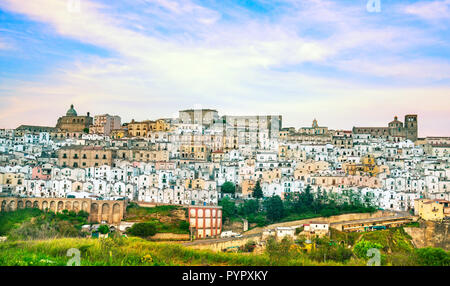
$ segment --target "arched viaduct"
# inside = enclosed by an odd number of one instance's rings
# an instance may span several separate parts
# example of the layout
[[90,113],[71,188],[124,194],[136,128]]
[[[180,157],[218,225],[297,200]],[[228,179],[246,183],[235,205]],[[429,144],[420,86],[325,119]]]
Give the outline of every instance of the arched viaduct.
[[31,208],[36,208],[53,212],[61,212],[64,210],[73,211],[77,212],[82,210],[89,213],[89,222],[95,222],[99,223],[103,222],[111,224],[118,224],[123,219],[126,212],[127,201],[96,200],[88,199],[64,198],[17,198],[9,197],[1,198],[0,196],[0,211],[13,211],[18,209]]

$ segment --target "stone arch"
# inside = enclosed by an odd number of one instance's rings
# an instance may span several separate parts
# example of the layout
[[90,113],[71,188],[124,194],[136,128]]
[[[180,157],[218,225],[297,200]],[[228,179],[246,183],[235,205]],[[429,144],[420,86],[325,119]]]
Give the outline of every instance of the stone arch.
[[23,209],[24,208],[24,204],[22,200],[19,200],[17,204],[17,209]]
[[33,208],[39,208],[39,202],[38,201],[34,201],[33,204]]
[[8,207],[8,211],[12,211],[16,210],[16,202],[13,200],[9,202]]
[[80,205],[78,201],[75,201],[73,204],[73,211],[78,212],[80,211]]
[[[93,203],[92,202],[90,211],[91,221],[95,222],[99,222],[99,219],[98,214],[99,208],[97,203]],[[83,203],[85,203],[84,201]]]
[[56,212],[56,202],[55,201],[51,201],[50,204],[50,211],[55,212]]
[[43,201],[42,204],[42,210],[46,211],[49,207],[49,205],[47,201]]
[[119,223],[121,219],[121,213],[120,209],[121,209],[119,204],[117,203],[116,202],[113,206],[113,213],[112,222],[115,223]]
[[82,210],[88,212],[88,203],[84,201],[82,203]]
[[32,202],[28,200],[27,200],[25,204],[25,208],[31,208],[32,206]]
[[69,211],[73,210],[72,209],[72,202],[71,201],[67,201],[65,204],[65,209]]
[[109,221],[110,209],[110,207],[108,203],[104,203],[102,204],[101,215],[101,220],[108,221]]
[[0,209],[2,212],[7,211],[7,204],[6,200],[3,200],[1,203],[1,209]]
[[57,205],[57,212],[62,212],[62,211],[64,208],[64,203],[63,201],[59,201]]

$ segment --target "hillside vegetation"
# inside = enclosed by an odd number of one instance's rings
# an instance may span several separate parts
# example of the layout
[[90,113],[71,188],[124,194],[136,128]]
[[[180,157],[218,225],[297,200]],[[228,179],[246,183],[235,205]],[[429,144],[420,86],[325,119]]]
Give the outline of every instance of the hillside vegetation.
[[65,210],[60,213],[47,212],[37,209],[20,209],[12,212],[0,212],[0,236],[8,236],[9,239],[23,240],[38,239],[70,237],[77,237],[82,236],[81,226],[87,223],[88,213],[81,211],[77,213]]
[[157,233],[166,233],[185,234],[189,234],[189,224],[186,219],[186,210],[181,207],[172,205],[170,206],[141,207],[134,203],[131,203],[127,208],[127,212],[125,220],[128,221],[150,223],[154,225]]
[[359,194],[352,191],[345,191],[339,196],[329,192],[319,190],[313,194],[311,190],[311,186],[308,185],[303,193],[288,193],[283,200],[278,196],[274,196],[262,199],[252,199],[239,203],[235,200],[225,197],[219,201],[219,205],[222,206],[224,224],[240,221],[243,219],[247,219],[251,226],[262,227],[270,224],[320,217],[327,217],[349,213],[370,213],[378,210],[373,205],[371,198],[366,196],[362,197]]
[[313,261],[300,254],[286,257],[281,260],[275,259],[268,254],[217,253],[206,250],[195,250],[176,244],[152,242],[137,238],[110,238],[106,239],[66,238],[42,241],[25,241],[0,243],[0,265],[20,265],[24,266],[35,265],[66,265],[70,258],[67,254],[68,250],[72,248],[79,249],[81,266],[136,266],[143,265],[188,266],[212,265],[217,266],[260,266],[283,265],[363,265],[362,260],[353,260],[347,264],[333,262],[321,263]]

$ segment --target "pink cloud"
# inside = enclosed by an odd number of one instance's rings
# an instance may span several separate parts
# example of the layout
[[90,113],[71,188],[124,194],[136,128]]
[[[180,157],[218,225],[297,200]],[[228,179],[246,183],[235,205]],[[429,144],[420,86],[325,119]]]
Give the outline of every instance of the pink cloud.
[[427,20],[431,20],[433,21],[445,19],[450,19],[450,0],[443,0],[441,1],[428,1],[420,2],[409,5],[404,8],[404,12],[408,14],[414,15],[420,18]]

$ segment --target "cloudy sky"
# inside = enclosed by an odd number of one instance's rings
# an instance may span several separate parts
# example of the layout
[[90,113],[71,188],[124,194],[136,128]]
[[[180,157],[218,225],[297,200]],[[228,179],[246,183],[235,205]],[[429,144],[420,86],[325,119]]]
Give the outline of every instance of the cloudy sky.
[[151,119],[176,116],[178,110],[195,107],[214,108],[222,115],[282,114],[284,126],[309,126],[315,117],[322,126],[349,130],[354,126],[385,126],[397,114],[402,121],[405,114],[419,114],[419,136],[450,136],[450,0],[421,1],[381,0],[381,12],[372,12],[367,9],[367,0],[261,0],[257,1],[219,0],[0,0],[0,128],[14,128],[21,124],[29,124],[54,126],[58,117],[64,114],[72,102],[79,114],[118,114],[123,121]]

